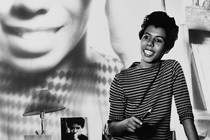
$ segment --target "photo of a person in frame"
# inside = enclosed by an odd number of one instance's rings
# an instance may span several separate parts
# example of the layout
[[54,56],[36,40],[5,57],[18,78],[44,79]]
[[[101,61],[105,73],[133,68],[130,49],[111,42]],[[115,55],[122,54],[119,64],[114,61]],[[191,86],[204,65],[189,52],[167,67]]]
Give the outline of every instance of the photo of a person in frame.
[[72,118],[62,118],[61,120],[62,122],[60,123],[64,126],[60,126],[62,127],[62,140],[88,140],[88,138],[87,134],[84,134],[84,131],[88,131],[85,129],[87,129],[86,124],[87,126],[86,122],[86,118],[80,117],[76,117]]

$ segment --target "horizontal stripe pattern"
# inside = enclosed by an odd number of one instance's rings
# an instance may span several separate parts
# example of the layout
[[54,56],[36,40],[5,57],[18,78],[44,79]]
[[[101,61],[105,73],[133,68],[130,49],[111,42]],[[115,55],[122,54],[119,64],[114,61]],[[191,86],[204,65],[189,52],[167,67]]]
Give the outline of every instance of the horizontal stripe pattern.
[[120,137],[114,137],[113,140],[144,140],[148,139],[155,140],[164,140],[171,139],[170,130],[171,107],[172,101],[172,97],[174,94],[174,97],[180,122],[187,118],[193,119],[192,109],[190,101],[189,93],[187,87],[183,71],[180,64],[175,60],[162,60],[160,65],[149,68],[144,69],[138,68],[138,63],[136,63],[131,67],[122,71],[116,75],[111,85],[110,90],[110,99],[109,97],[110,106],[109,123],[113,121],[120,121],[133,116],[141,118],[145,112],[152,108],[152,111],[143,121],[145,128],[136,133]]

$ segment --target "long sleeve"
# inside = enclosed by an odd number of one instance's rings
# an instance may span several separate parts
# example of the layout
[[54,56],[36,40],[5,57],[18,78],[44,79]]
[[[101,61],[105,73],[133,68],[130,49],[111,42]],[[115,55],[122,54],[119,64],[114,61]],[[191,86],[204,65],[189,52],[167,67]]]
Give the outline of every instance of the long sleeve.
[[180,64],[176,61],[174,64],[174,71],[173,82],[173,92],[178,114],[179,116],[180,123],[183,123],[181,122],[185,119],[191,118],[189,119],[194,119],[193,113],[192,112],[192,108],[190,100],[190,98],[186,82],[184,74]]
[[124,118],[124,111],[126,102],[125,97],[123,93],[123,90],[120,84],[120,82],[117,77],[115,77],[111,85],[110,90],[110,96],[109,100],[110,104],[110,110],[109,121],[107,122],[110,122],[114,120],[123,120]]

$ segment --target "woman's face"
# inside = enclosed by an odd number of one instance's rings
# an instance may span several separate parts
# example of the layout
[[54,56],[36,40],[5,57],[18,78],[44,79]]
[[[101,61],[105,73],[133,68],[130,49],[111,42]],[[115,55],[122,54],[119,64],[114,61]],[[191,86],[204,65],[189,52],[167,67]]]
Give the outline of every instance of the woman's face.
[[0,0],[0,50],[3,56],[4,61],[6,61],[11,65],[23,71],[31,72],[35,72],[47,70],[52,68],[58,64],[76,45],[84,34],[89,13],[90,2],[94,0]]
[[75,124],[73,124],[70,128],[70,132],[74,134],[77,134],[75,133],[80,134],[81,134],[82,130],[82,129],[81,125]]
[[165,52],[165,42],[166,34],[164,29],[162,28],[156,28],[155,26],[151,25],[147,27],[144,33],[144,34],[141,39],[141,58],[143,63],[150,64],[155,64],[161,59]]

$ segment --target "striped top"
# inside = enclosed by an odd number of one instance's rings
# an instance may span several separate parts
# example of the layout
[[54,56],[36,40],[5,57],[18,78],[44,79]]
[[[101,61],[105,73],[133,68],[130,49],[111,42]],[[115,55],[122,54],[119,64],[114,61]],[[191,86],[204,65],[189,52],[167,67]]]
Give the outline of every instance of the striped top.
[[140,118],[144,115],[145,112],[152,108],[151,113],[144,118],[142,128],[136,131],[136,133],[128,133],[123,136],[119,137],[113,137],[113,140],[164,140],[171,139],[170,130],[171,107],[172,101],[172,94],[174,97],[176,106],[179,117],[180,123],[185,119],[189,118],[194,119],[193,113],[188,90],[185,79],[183,71],[180,64],[175,60],[161,60],[161,63],[159,65],[149,68],[139,68],[138,66],[139,62],[135,62],[130,68],[123,70],[118,74],[115,77],[111,85],[109,103],[110,101],[110,111],[108,123],[115,121],[120,121],[133,116]]

